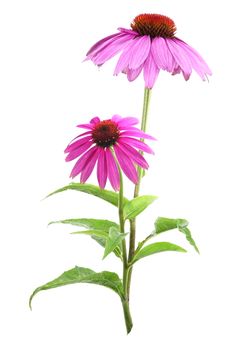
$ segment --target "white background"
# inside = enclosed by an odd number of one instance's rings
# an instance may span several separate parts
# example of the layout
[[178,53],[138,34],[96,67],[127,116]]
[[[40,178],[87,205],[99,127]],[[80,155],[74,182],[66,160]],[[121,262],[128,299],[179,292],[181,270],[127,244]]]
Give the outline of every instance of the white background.
[[[135,348],[164,351],[235,350],[235,280],[236,274],[235,243],[235,148],[235,33],[233,1],[141,0],[98,1],[8,0],[0,2],[0,31],[1,147],[1,290],[0,310],[1,326],[1,351],[20,350],[117,350]],[[162,71],[153,91],[148,130],[159,139],[153,145],[156,157],[149,157],[150,171],[142,186],[142,194],[157,194],[160,198],[139,220],[139,239],[149,234],[156,216],[188,218],[192,232],[202,254],[198,256],[177,231],[162,235],[162,240],[169,240],[188,248],[188,254],[167,253],[150,257],[137,264],[133,277],[131,308],[133,313],[134,328],[130,336],[126,336],[120,301],[113,292],[102,287],[83,284],[64,287],[40,293],[34,299],[32,313],[28,308],[28,297],[34,288],[56,277],[66,270],[78,265],[91,268],[97,271],[106,270],[121,272],[119,262],[111,255],[102,262],[102,249],[88,237],[70,236],[71,227],[62,226],[46,227],[49,221],[63,218],[88,217],[116,219],[116,209],[87,195],[69,192],[41,201],[46,194],[68,183],[72,163],[65,164],[63,149],[78,132],[75,126],[97,115],[105,119],[116,113],[126,116],[141,116],[143,84],[141,77],[130,85],[125,76],[113,77],[112,73],[117,57],[99,70],[90,62],[82,63],[88,48],[97,40],[116,31],[119,26],[128,27],[133,17],[142,12],[162,13],[174,19],[178,29],[177,35],[198,50],[209,64],[215,74],[205,83],[194,73],[188,83],[180,76],[173,77]],[[126,188],[131,195],[132,185],[126,181]]]

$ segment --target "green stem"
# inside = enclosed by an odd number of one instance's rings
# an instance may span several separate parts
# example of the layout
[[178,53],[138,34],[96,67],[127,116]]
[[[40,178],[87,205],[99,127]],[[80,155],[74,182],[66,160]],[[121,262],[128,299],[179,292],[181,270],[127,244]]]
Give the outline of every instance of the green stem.
[[[125,237],[122,241],[122,245],[123,267],[123,280],[124,298],[122,298],[122,303],[125,321],[127,332],[128,334],[131,330],[133,325],[129,307],[129,303],[127,290],[128,286],[128,280],[129,268],[128,263],[126,246],[126,242]],[[112,153],[115,160],[118,168],[120,181],[120,185],[118,201],[119,220],[120,228],[120,233],[124,234],[125,232],[125,222],[123,210],[124,202],[124,193],[123,178],[121,169],[118,161],[115,154],[114,150],[112,149]]]
[[[149,109],[151,94],[151,89],[147,88],[146,87],[144,91],[143,108],[142,114],[141,129],[142,131],[146,132],[147,125],[147,121]],[[128,262],[132,262],[131,261],[134,255],[135,249],[136,224],[136,219],[134,219],[130,221],[130,236],[129,249],[129,253]],[[134,198],[139,196],[141,180],[143,176],[143,169],[140,167],[137,168],[138,174],[138,182],[135,186],[134,193]],[[131,267],[128,273],[127,284],[128,299],[129,299],[130,291],[131,279],[133,267]],[[145,139],[141,138],[140,140],[142,141]],[[143,154],[143,152],[140,153]]]

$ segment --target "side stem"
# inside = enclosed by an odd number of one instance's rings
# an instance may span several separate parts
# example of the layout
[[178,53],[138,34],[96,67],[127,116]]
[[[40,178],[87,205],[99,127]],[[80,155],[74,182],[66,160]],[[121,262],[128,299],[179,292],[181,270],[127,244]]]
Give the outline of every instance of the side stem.
[[[141,125],[141,130],[145,132],[146,132],[147,125],[147,121],[149,109],[151,94],[151,89],[147,88],[145,88],[144,92],[143,107]],[[136,226],[136,219],[134,219],[130,221],[130,232],[129,251],[128,262],[131,262],[133,258],[135,250],[135,246]],[[141,180],[143,176],[143,169],[140,167],[137,168],[138,174],[138,182],[135,186],[134,193],[134,198],[139,196]],[[131,279],[133,267],[131,267],[128,273],[128,277],[127,288],[128,298],[129,300],[130,292]],[[139,140],[144,141],[142,138]],[[143,154],[143,152],[140,153]]]

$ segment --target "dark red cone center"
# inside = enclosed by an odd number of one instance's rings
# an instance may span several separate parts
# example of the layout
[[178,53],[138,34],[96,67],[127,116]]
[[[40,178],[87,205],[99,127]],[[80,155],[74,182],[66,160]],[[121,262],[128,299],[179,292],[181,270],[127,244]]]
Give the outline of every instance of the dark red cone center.
[[131,28],[135,31],[139,33],[141,35],[148,35],[152,38],[158,37],[169,38],[170,38],[174,36],[176,31],[176,27],[174,21],[168,17],[162,15],[156,14],[141,14],[137,16],[136,16],[132,23],[131,24]]
[[92,132],[92,137],[94,142],[99,146],[103,147],[103,148],[111,146],[115,144],[119,137],[119,131],[118,127],[116,123],[110,120],[105,120],[96,124]]

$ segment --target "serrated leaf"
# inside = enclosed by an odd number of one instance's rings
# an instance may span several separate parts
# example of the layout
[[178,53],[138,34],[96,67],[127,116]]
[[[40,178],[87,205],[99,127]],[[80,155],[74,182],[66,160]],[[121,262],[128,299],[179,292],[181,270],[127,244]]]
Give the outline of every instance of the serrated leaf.
[[82,227],[90,229],[106,231],[108,234],[110,226],[111,227],[115,227],[119,228],[119,226],[117,223],[107,220],[100,219],[86,218],[79,218],[75,219],[67,219],[50,222],[49,225],[54,224],[60,223],[65,224],[70,224],[76,226]]
[[170,251],[187,252],[185,249],[175,244],[167,242],[157,242],[159,243],[154,243],[146,246],[136,253],[133,259],[132,263],[134,263],[142,258],[153,254],[162,252],[166,251]]
[[33,298],[37,293],[41,291],[59,287],[66,285],[78,283],[88,283],[100,285],[107,287],[111,289],[117,293],[123,299],[123,288],[122,283],[119,277],[116,273],[112,272],[105,271],[97,273],[90,269],[82,267],[76,267],[65,272],[57,278],[35,289],[30,298],[29,302],[30,308],[32,307],[31,303]]
[[[91,184],[88,184],[76,183],[73,182],[68,185],[57,190],[49,194],[47,197],[49,197],[55,194],[68,190],[74,190],[86,193],[102,199],[112,204],[113,205],[118,207],[118,193],[100,188]],[[123,202],[124,204],[129,200],[125,198],[124,197]]]
[[105,247],[103,259],[117,248],[121,246],[120,245],[126,234],[122,233],[120,233],[116,227],[111,227],[109,231],[109,234],[107,238]]
[[188,221],[184,219],[174,219],[162,217],[158,217],[156,221],[155,222],[155,232],[152,234],[159,234],[166,231],[174,229],[177,229],[184,234],[185,234],[186,238],[190,244],[191,244],[199,254],[199,250],[193,238],[192,238],[190,230],[188,228]]
[[126,203],[123,210],[125,219],[132,219],[139,215],[142,212],[151,204],[158,198],[155,196],[148,195],[144,195],[135,198],[130,201],[126,202]]

